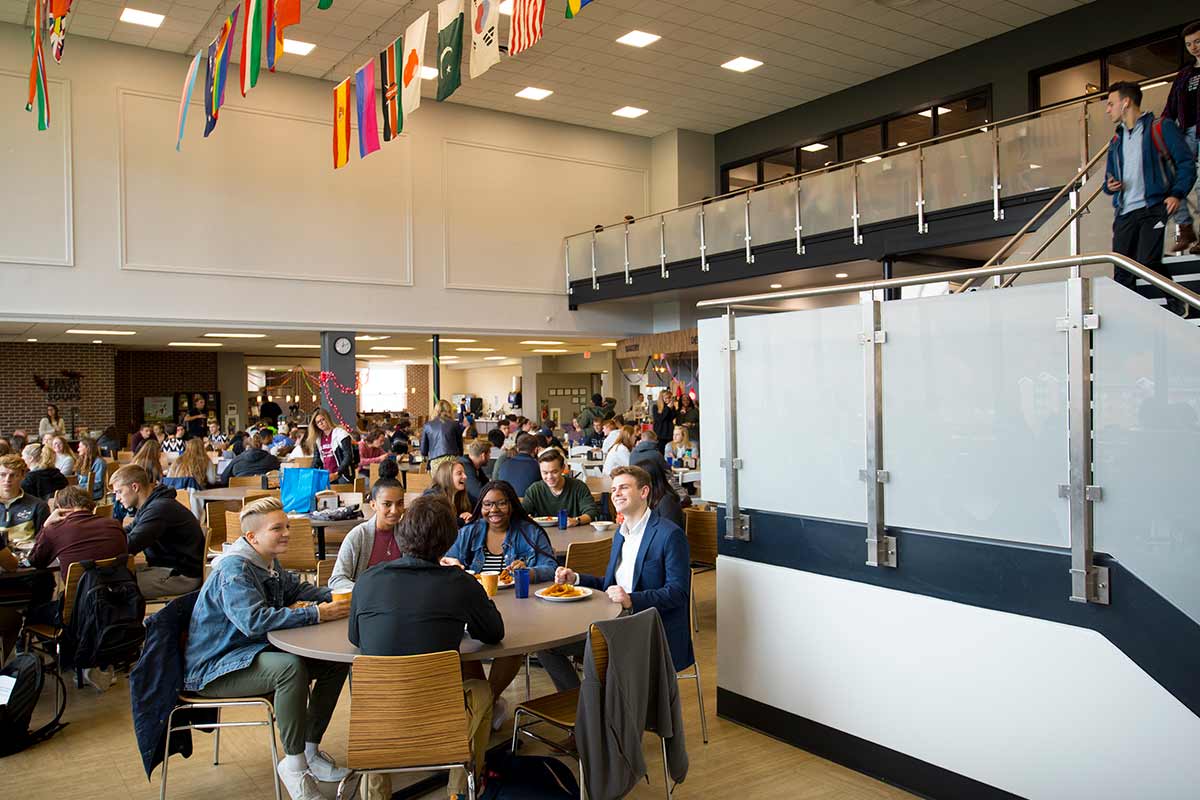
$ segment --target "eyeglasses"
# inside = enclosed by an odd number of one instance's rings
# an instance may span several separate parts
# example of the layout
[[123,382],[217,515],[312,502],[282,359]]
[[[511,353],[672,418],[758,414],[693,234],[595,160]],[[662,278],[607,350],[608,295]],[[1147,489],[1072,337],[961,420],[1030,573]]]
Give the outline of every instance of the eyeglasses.
[[509,508],[510,504],[508,500],[502,500],[498,501],[486,501],[481,504],[481,509],[485,511],[492,510],[501,510]]

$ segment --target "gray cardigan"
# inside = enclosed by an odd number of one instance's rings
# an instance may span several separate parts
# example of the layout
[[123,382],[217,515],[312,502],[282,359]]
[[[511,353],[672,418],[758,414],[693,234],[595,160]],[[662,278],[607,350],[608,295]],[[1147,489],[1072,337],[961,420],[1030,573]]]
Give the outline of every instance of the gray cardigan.
[[376,517],[373,517],[354,527],[347,535],[340,546],[335,564],[328,585],[332,591],[352,591],[356,580],[368,568],[376,532]]

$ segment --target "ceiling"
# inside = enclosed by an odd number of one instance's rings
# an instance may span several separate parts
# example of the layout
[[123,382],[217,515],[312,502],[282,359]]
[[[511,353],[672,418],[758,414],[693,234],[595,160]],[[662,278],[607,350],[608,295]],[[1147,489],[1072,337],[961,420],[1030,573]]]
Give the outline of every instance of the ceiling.
[[[1084,0],[668,0],[594,0],[574,20],[564,20],[565,0],[548,0],[543,40],[520,56],[502,61],[477,80],[466,78],[450,102],[651,137],[676,128],[717,133],[969,45],[1089,2]],[[315,0],[302,0],[302,22],[287,29],[287,36],[318,45],[308,56],[283,55],[276,70],[339,82],[385,47],[425,10],[432,11],[425,52],[436,50],[436,0],[335,0],[330,10],[318,11]],[[210,41],[237,0],[127,0],[132,8],[166,15],[158,30],[120,22],[123,0],[76,0],[68,22],[67,60],[72,36],[85,36],[191,55]],[[30,25],[33,0],[0,0],[0,21]],[[616,39],[634,29],[660,35],[662,39],[642,49],[616,43]],[[761,60],[764,65],[748,73],[735,73],[719,65],[739,55]],[[555,92],[543,101],[522,100],[513,94],[528,85]],[[628,104],[650,111],[638,119],[617,118],[611,112]],[[501,44],[507,43],[509,17],[501,16]],[[424,81],[424,96],[434,96],[437,81]],[[180,63],[180,81],[187,69]]]

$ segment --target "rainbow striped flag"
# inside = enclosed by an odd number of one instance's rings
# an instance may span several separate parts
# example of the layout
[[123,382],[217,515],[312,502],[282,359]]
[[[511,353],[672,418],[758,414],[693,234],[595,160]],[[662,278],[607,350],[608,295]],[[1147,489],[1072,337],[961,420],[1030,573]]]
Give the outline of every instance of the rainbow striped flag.
[[380,53],[380,78],[382,85],[382,106],[384,125],[384,141],[387,142],[399,136],[403,125],[403,118],[400,102],[400,89],[397,65],[397,54],[402,51],[401,39],[398,38]]
[[204,54],[203,51],[198,51],[191,64],[185,79],[184,87],[181,97],[178,115],[178,131],[176,148],[177,152],[181,150],[181,143],[183,138],[188,110],[200,62]]
[[269,71],[275,71],[275,64],[278,57],[283,52],[283,32],[284,28],[300,22],[301,12],[299,0],[265,0],[267,8],[267,60]]
[[236,31],[239,8],[235,7],[209,46],[207,52],[207,65],[205,91],[206,121],[204,136],[206,139],[216,126],[220,108],[224,101],[225,87],[232,46],[232,39]]
[[592,0],[567,0],[565,15],[565,19],[571,19],[578,15],[584,6],[588,5]]
[[350,133],[349,106],[349,78],[346,78],[333,89],[334,106],[333,127],[333,155],[334,169],[338,169],[346,164],[348,160]]
[[256,86],[262,59],[263,24],[262,3],[258,0],[244,0],[245,11],[243,17],[243,33],[240,57],[240,85],[241,92],[244,98],[249,89]]
[[38,119],[37,127],[39,131],[47,130],[50,122],[50,107],[47,90],[42,31],[46,26],[46,0],[36,0],[35,5],[33,30],[31,35],[32,43],[32,53],[28,89],[27,111],[32,112],[36,103]]
[[360,159],[380,149],[378,127],[374,105],[376,81],[375,74],[376,65],[373,59],[365,63],[355,74],[355,91]]

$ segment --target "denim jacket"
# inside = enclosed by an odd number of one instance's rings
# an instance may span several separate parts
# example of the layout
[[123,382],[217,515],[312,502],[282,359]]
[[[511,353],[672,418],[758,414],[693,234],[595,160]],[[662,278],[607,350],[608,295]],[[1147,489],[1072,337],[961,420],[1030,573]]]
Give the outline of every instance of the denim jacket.
[[226,555],[217,561],[209,578],[204,582],[191,617],[184,667],[185,690],[198,691],[217,678],[249,666],[257,654],[268,647],[267,635],[269,631],[319,623],[316,606],[291,609],[287,606],[300,600],[329,602],[331,590],[302,582],[295,574],[282,569],[277,560],[267,563],[244,538],[239,538]]
[[[531,569],[531,583],[553,580],[557,565],[551,544],[544,530],[535,523],[527,521],[513,521],[503,543],[503,558],[505,565],[520,559]],[[460,530],[458,537],[446,555],[462,562],[467,568],[478,572],[484,569],[486,550],[487,520],[480,519],[469,524]]]

